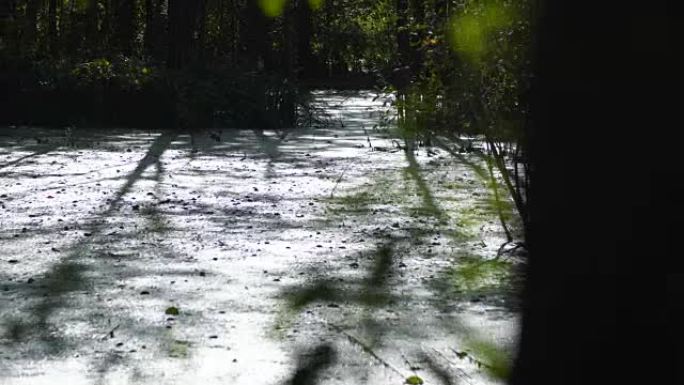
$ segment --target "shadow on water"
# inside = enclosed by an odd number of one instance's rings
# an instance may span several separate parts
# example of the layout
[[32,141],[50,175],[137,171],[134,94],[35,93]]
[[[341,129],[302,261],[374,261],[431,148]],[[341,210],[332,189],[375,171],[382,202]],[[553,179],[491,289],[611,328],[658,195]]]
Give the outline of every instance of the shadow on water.
[[[122,155],[133,147],[147,147],[144,156],[136,161],[134,168],[123,177],[117,175],[107,178],[90,179],[102,170],[91,170],[78,174],[89,181],[78,183],[69,179],[69,172],[53,175],[65,180],[51,189],[124,181],[110,194],[104,207],[96,211],[83,224],[77,221],[45,226],[18,234],[12,239],[19,240],[47,236],[64,228],[76,227],[85,230],[88,235],[53,252],[60,254],[57,260],[25,284],[3,277],[5,290],[15,298],[25,299],[22,304],[3,314],[3,338],[0,342],[8,356],[41,357],[58,355],[78,349],[81,343],[70,337],[66,331],[71,321],[89,324],[104,333],[116,325],[109,322],[108,316],[143,335],[163,326],[142,324],[133,327],[137,322],[128,314],[108,314],[106,309],[98,304],[92,308],[84,308],[81,297],[100,293],[103,281],[111,282],[117,279],[133,278],[152,273],[144,269],[117,269],[121,261],[140,258],[138,254],[126,252],[126,246],[139,239],[138,230],[114,230],[112,224],[119,220],[132,205],[129,195],[139,181],[155,183],[151,189],[154,196],[163,197],[163,187],[171,183],[161,180],[167,171],[160,159],[170,148],[175,147],[176,133],[164,132],[149,143],[125,132],[116,134],[99,134],[98,140],[105,143],[96,149]],[[289,147],[287,156],[279,151],[285,136],[276,139],[263,132],[256,133],[256,140],[246,138],[239,133],[227,142],[196,145],[197,137],[191,138],[190,164],[211,151],[211,155],[224,156],[231,154],[230,161],[239,156],[257,158],[261,153],[268,157],[270,168],[280,161],[285,167],[306,168],[313,162],[303,155],[314,147],[318,149],[335,148],[333,144],[315,140]],[[141,218],[147,227],[139,230],[161,239],[179,235],[184,231],[167,222],[168,217],[212,213],[210,221],[223,221],[235,215],[260,221],[266,226],[283,228],[296,226],[280,218],[258,215],[248,209],[218,207],[213,205],[191,204],[174,199],[165,199],[153,205],[135,204],[131,218]],[[120,366],[127,360],[112,352],[94,359],[93,369],[101,379],[115,366]],[[54,145],[10,161],[5,167],[22,165],[26,161],[48,155],[59,147]],[[32,193],[51,190],[38,184],[36,188],[12,193],[8,200],[32,199]],[[79,150],[89,151],[84,138],[79,147],[64,147],[58,155],[63,158],[78,157]],[[179,276],[196,273],[181,269],[155,270],[155,274]],[[7,180],[31,177],[22,170],[14,171],[2,176]],[[155,252],[170,257],[180,253],[163,245],[158,245]],[[221,174],[239,179],[239,172],[224,170]],[[216,173],[215,170],[195,170],[196,175]],[[193,209],[181,212],[172,209],[175,205]],[[108,166],[113,169],[124,167],[120,161],[118,166]],[[25,146],[20,149],[25,153],[30,148]],[[231,155],[239,149],[245,153]],[[196,191],[201,194],[202,188],[197,185]]]
[[[298,315],[316,319],[368,353],[370,361],[378,361],[389,367],[396,367],[378,352],[402,340],[411,341],[417,345],[405,348],[418,359],[436,382],[444,384],[472,383],[473,379],[456,363],[442,353],[437,356],[421,347],[420,332],[454,335],[469,351],[471,363],[500,379],[505,377],[509,358],[485,335],[467,324],[453,309],[476,307],[492,309],[507,314],[517,311],[517,287],[511,282],[516,276],[513,263],[502,260],[489,261],[481,254],[450,253],[453,265],[439,269],[426,286],[432,295],[428,298],[422,297],[417,287],[404,280],[406,273],[404,261],[428,259],[433,257],[420,255],[415,245],[435,245],[432,236],[436,231],[451,234],[457,249],[465,248],[468,238],[453,226],[460,221],[461,211],[467,211],[469,207],[448,211],[441,207],[432,187],[433,179],[429,179],[413,150],[404,151],[406,167],[397,171],[398,179],[373,176],[374,182],[329,200],[329,211],[337,220],[350,221],[353,217],[362,222],[382,213],[388,205],[401,209],[402,213],[394,213],[396,219],[406,214],[419,223],[415,225],[396,223],[389,228],[369,232],[357,231],[369,236],[378,245],[369,255],[374,263],[360,263],[366,255],[362,252],[353,258],[352,269],[364,268],[365,277],[351,279],[344,272],[322,273],[326,278],[313,280],[306,284],[284,290],[286,322],[281,318],[275,327],[281,329],[291,327]],[[415,311],[435,312],[436,317],[419,326],[420,331],[410,322],[391,323],[382,319],[386,313],[412,317],[413,310],[402,309],[403,304],[422,304]],[[460,165],[474,172],[479,182],[488,184],[489,174],[479,163],[455,154]],[[324,310],[341,306],[351,312],[351,316],[341,317]],[[488,195],[483,198],[472,197],[468,188],[468,199],[480,206],[490,204]],[[406,363],[405,369],[393,370],[406,377],[414,366],[400,353]],[[409,189],[402,191],[396,183],[401,180]],[[485,210],[485,215],[496,214],[491,210]],[[404,197],[393,197],[398,191]],[[416,195],[417,203],[409,197]],[[497,320],[493,314],[490,319]]]
[[333,347],[328,344],[321,344],[305,353],[301,353],[297,359],[296,367],[292,376],[282,385],[314,385],[318,383],[321,372],[335,363],[336,353]]
[[[285,183],[304,185],[303,192],[313,180],[328,188],[341,176],[324,169],[349,155],[343,151],[356,147],[358,143],[335,135],[366,138],[361,124],[367,123],[367,110],[341,100],[339,109],[351,108],[345,131],[325,129],[315,131],[293,130],[285,139],[272,131],[227,131],[220,141],[186,137],[166,132],[149,141],[120,136],[146,151],[142,157],[119,157],[127,145],[111,147],[110,151],[130,168],[122,177],[101,178],[94,174],[87,184],[110,182],[112,195],[82,224],[89,235],[60,248],[59,258],[31,284],[14,281],[4,284],[14,298],[27,298],[11,304],[15,309],[0,314],[6,320],[5,339],[0,341],[3,350],[34,359],[75,351],[87,344],[71,337],[66,329],[73,323],[84,323],[108,340],[108,332],[123,324],[116,332],[138,339],[152,338],[187,359],[196,349],[160,324],[138,314],[129,314],[130,304],[107,304],[88,298],[104,292],[109,299],[124,298],[123,282],[139,295],[143,289],[137,282],[157,282],[197,277],[197,264],[176,266],[179,261],[193,260],[194,252],[205,246],[211,250],[234,250],[239,256],[230,263],[259,266],[267,256],[248,260],[260,233],[270,229],[271,243],[288,242],[289,234],[328,232],[350,240],[364,237],[367,243],[344,254],[333,270],[325,263],[327,247],[315,250],[307,262],[288,261],[291,277],[303,272],[305,280],[282,288],[283,283],[268,286],[282,302],[277,326],[284,330],[310,311],[327,340],[308,340],[301,354],[295,354],[295,368],[282,380],[289,384],[314,384],[331,371],[349,364],[337,340],[332,344],[329,333],[358,348],[369,361],[401,362],[372,355],[400,340],[418,335],[405,350],[409,355],[420,347],[420,338],[429,338],[432,331],[452,330],[457,319],[423,320],[421,312],[441,312],[441,301],[452,303],[452,284],[445,287],[417,284],[421,280],[448,280],[430,265],[433,256],[426,253],[437,232],[448,233],[452,214],[441,207],[440,196],[431,190],[431,177],[413,153],[397,154],[398,160],[392,176],[379,187],[377,175],[367,175],[369,184],[350,195],[312,199],[316,194],[282,196]],[[94,375],[103,383],[108,372],[131,365],[145,366],[145,362],[118,352],[112,342],[90,360]],[[16,234],[17,242],[60,230],[58,226],[79,226],[77,219]],[[149,295],[133,299],[139,311],[164,309],[161,296]],[[189,303],[208,293],[165,286],[169,297],[181,294]],[[234,311],[255,311],[238,299],[226,300]],[[194,321],[209,324],[217,321],[196,312]],[[20,344],[37,341],[41,349],[22,349]],[[186,225],[202,215],[202,228]],[[243,270],[236,270],[227,281],[240,280]],[[145,203],[131,195],[153,194]],[[231,244],[231,237],[241,240],[250,246]],[[64,187],[79,185],[66,176]],[[341,187],[339,193],[354,191],[355,186]],[[371,151],[358,150],[352,154],[367,156]],[[203,274],[209,279],[213,273],[210,266]],[[184,163],[183,167],[169,166],[169,156],[177,165]],[[229,182],[217,187],[213,178]],[[9,174],[4,179],[31,177]],[[260,182],[258,191],[253,187],[252,178]],[[188,240],[170,245],[169,239]],[[207,200],[192,200],[202,194]],[[211,245],[202,241],[203,236],[211,240]],[[350,169],[357,176],[364,171]],[[263,183],[277,175],[280,179]],[[39,184],[37,191],[48,191]],[[321,173],[311,172],[312,165]],[[327,153],[328,159],[316,154]]]
[[416,159],[414,152],[407,147],[407,151],[404,151],[408,165],[405,169],[406,174],[414,181],[418,192],[422,200],[422,207],[423,213],[441,220],[445,220],[445,214],[438,206],[433,195],[424,178],[421,174],[421,169]]
[[[6,163],[0,164],[0,170],[10,167],[16,166],[20,164],[25,161],[45,155],[59,148],[61,146],[53,144],[39,150],[36,150],[30,154],[22,156]],[[0,177],[4,177],[6,175],[0,172]],[[22,148],[22,150],[27,150],[26,148]]]
[[[344,288],[331,280],[315,281],[303,287],[294,289],[286,292],[285,297],[289,308],[297,311],[313,303],[322,302],[328,302],[331,307],[338,306],[337,302],[351,304],[358,304],[371,307],[387,304],[390,300],[387,284],[387,278],[392,268],[392,244],[380,246],[369,254],[373,261],[368,277],[355,281],[347,281]],[[357,288],[357,290],[351,291],[346,288],[350,286]]]
[[88,291],[92,289],[89,277],[99,272],[79,261],[93,252],[92,246],[107,242],[107,235],[102,233],[106,228],[106,220],[118,208],[123,198],[151,165],[155,164],[160,171],[159,158],[169,147],[175,137],[175,133],[167,132],[158,136],[150,146],[147,152],[133,171],[124,178],[125,182],[116,192],[107,209],[100,214],[86,226],[89,231],[89,236],[70,246],[70,250],[43,274],[44,283],[36,288],[32,279],[24,286],[15,286],[24,293],[22,297],[33,304],[22,310],[24,315],[20,318],[13,319],[6,323],[6,338],[15,344],[38,339],[41,352],[35,353],[55,355],[73,347],[68,340],[63,337],[62,331],[65,325],[54,325],[50,320],[55,311],[65,311],[71,306],[69,295],[78,291]]

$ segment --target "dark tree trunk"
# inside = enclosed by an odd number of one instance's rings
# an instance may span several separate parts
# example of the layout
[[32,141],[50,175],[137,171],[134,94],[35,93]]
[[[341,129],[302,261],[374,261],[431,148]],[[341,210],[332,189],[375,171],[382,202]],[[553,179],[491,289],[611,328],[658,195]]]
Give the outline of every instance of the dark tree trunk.
[[201,13],[204,9],[204,0],[169,0],[168,7],[168,50],[167,65],[169,68],[182,69],[192,62],[195,58],[196,48],[194,35],[197,30],[199,21],[204,19]]
[[49,0],[48,5],[48,50],[52,56],[58,56],[58,48],[57,15],[57,0]]
[[397,17],[396,25],[397,33],[397,50],[400,65],[407,65],[410,60],[410,38],[408,30],[408,22],[409,0],[395,0],[396,2],[395,6]]
[[37,33],[37,18],[39,7],[39,0],[27,0],[24,21],[22,28],[21,50],[26,53],[27,51],[32,53],[35,48],[35,44]]
[[410,37],[408,27],[409,0],[395,0],[395,9],[397,16],[396,27],[397,33],[396,37],[397,47],[397,65],[394,70],[392,76],[392,82],[398,90],[400,94],[403,94],[410,82],[410,65],[411,61],[410,42]]
[[118,51],[126,56],[131,56],[134,52],[134,42],[136,35],[136,0],[117,0],[115,3],[115,44]]
[[[628,3],[618,7],[586,1],[550,0],[543,2],[539,35],[538,80],[534,87],[531,190],[528,276],[524,296],[521,341],[511,381],[512,385],[569,384],[684,383],[682,336],[684,297],[684,274],[680,264],[667,257],[680,258],[683,229],[682,188],[675,185],[684,178],[678,146],[669,118],[677,118],[678,107],[666,91],[675,84],[674,55],[673,24],[668,24],[667,14],[675,14],[662,0],[632,8]],[[657,381],[663,375],[671,377],[669,381]]]
[[16,4],[14,0],[5,0],[4,2],[0,3],[0,21],[9,20],[10,20],[15,18],[16,10]]
[[435,22],[433,25],[439,26],[443,25],[447,18],[448,4],[448,0],[435,0],[434,2]]
[[162,26],[161,13],[163,2],[163,0],[145,0],[145,17],[144,44],[145,52],[150,55],[154,59],[163,59],[160,47],[162,44],[164,31]]
[[247,0],[247,4],[243,11],[242,23],[243,36],[242,43],[246,56],[246,65],[248,70],[262,70],[270,61],[268,57],[268,46],[267,19],[259,7],[257,0]]
[[422,70],[423,59],[422,42],[425,37],[424,31],[425,21],[425,2],[421,0],[411,0],[411,10],[414,17],[414,22],[421,27],[414,35],[410,36],[411,52],[410,66],[413,74],[418,75]]
[[313,34],[313,13],[307,1],[305,0],[298,0],[297,3],[296,13],[297,27],[297,52],[299,67],[303,77],[316,77],[318,65],[315,62],[315,58],[312,51],[311,41]]

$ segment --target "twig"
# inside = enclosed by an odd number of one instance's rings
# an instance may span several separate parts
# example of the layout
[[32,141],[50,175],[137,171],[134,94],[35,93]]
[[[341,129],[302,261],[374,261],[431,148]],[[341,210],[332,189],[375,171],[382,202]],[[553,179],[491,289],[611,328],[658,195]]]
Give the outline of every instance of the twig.
[[351,342],[361,347],[364,352],[365,352],[382,364],[403,378],[404,379],[408,376],[400,370],[389,362],[378,355],[373,349],[358,338],[349,333],[339,326],[321,319],[319,321],[329,326],[336,331],[343,335]]
[[463,378],[462,376],[461,378],[465,380],[466,383],[471,384],[470,380],[465,379],[464,377],[471,379],[473,378],[466,372],[461,368],[457,366],[457,363],[451,360],[442,352],[433,347],[429,347],[440,356],[447,362],[454,367],[454,369],[461,373]]
[[[516,250],[520,248],[521,248],[525,249],[525,245],[523,242],[515,241],[507,241],[500,246],[497,252],[496,259],[500,258],[504,253],[512,253]],[[514,244],[516,245],[512,248],[507,250],[504,250],[505,247],[510,244]]]
[[334,193],[343,178],[343,177],[349,168],[353,163],[350,162],[344,169],[343,171],[337,180],[334,186],[331,191],[330,196],[331,200],[334,196]]
[[499,194],[499,189],[498,184],[496,180],[496,176],[494,174],[492,161],[488,156],[486,159],[487,164],[493,192],[495,200],[497,212],[500,220],[500,222],[506,236],[507,242],[512,242],[513,238],[511,233],[506,222]]
[[370,137],[365,127],[363,127],[364,132],[367,138],[367,141],[372,152],[373,148],[372,144],[370,138]]
[[[468,354],[468,358],[471,363],[475,363],[478,367],[478,368],[483,367],[490,369],[493,369],[492,365],[486,363],[476,358],[475,358],[470,354]],[[454,353],[458,355],[460,352],[456,351],[455,349],[451,348],[451,349]]]
[[103,341],[107,339],[108,338],[114,338],[114,331],[116,331],[120,326],[120,324],[118,324],[114,327],[101,338]]

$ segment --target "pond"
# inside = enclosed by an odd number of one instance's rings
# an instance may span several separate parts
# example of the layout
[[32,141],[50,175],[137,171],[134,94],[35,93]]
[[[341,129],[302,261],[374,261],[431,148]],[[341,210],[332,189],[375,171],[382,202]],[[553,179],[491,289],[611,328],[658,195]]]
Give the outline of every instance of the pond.
[[369,91],[345,92],[323,91],[313,94],[321,125],[287,130],[213,130],[187,134],[170,131],[2,128],[0,134],[0,382],[4,384],[386,384],[399,384],[416,375],[429,384],[455,383],[490,384],[501,382],[486,367],[498,367],[513,353],[518,320],[515,290],[516,260],[491,260],[505,238],[493,207],[488,184],[477,176],[475,155],[455,158],[439,148],[406,153],[391,127],[381,124],[392,101]]

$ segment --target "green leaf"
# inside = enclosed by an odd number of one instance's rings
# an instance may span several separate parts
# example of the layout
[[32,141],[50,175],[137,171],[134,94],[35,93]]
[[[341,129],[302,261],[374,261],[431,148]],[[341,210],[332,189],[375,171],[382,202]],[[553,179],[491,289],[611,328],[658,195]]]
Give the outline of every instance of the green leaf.
[[516,16],[510,8],[506,6],[503,2],[491,0],[478,7],[467,8],[465,12],[456,16],[451,22],[450,33],[452,44],[452,48],[474,62],[479,62],[490,48],[491,42],[491,37],[495,31],[513,24]]
[[286,4],[286,0],[259,0],[259,5],[263,13],[268,17],[275,17],[280,16],[283,12]]
[[409,377],[408,377],[405,382],[406,384],[413,385],[420,385],[424,383],[423,379],[416,375],[414,375]]
[[316,10],[320,9],[322,6],[324,2],[324,0],[308,0],[309,5],[311,9]]
[[165,310],[165,314],[170,315],[179,315],[179,309],[176,307],[171,306],[173,307],[169,307]]

